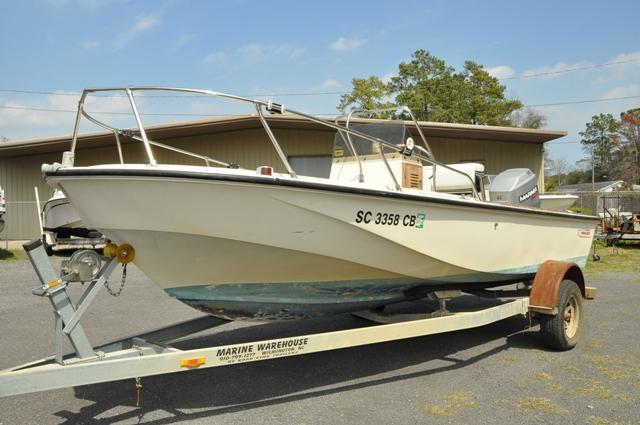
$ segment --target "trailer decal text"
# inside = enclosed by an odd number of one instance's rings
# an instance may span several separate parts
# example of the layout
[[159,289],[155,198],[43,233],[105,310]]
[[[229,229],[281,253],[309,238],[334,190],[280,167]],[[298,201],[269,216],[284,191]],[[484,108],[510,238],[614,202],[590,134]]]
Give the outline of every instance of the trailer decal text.
[[297,338],[274,341],[269,341],[242,345],[231,347],[225,347],[219,348],[216,352],[216,356],[219,361],[226,364],[240,363],[242,362],[262,360],[293,355],[304,351],[308,343],[308,338]]

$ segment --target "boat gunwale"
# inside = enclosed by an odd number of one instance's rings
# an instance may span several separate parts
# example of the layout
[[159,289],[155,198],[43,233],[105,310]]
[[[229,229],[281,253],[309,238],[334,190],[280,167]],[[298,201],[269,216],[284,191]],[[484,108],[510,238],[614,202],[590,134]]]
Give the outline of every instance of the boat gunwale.
[[394,192],[377,189],[335,185],[312,181],[275,177],[267,179],[261,176],[202,172],[187,170],[171,170],[155,168],[140,169],[71,167],[69,168],[59,168],[54,171],[43,171],[45,180],[51,177],[80,176],[108,176],[175,178],[222,181],[299,188],[389,198],[476,208],[497,210],[501,211],[558,217],[585,221],[589,220],[600,221],[599,217],[580,214],[574,214],[557,211],[545,210],[538,210],[531,208],[483,202],[472,202],[461,199],[440,198],[435,196],[410,194],[405,192]]

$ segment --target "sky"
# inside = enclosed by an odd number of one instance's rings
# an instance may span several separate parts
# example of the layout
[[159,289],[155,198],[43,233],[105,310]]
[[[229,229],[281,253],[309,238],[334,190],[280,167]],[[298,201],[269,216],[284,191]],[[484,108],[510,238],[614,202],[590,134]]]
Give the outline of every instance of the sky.
[[[217,1],[49,0],[0,1],[0,135],[12,141],[71,134],[79,93],[84,87],[158,85],[200,88],[275,100],[297,110],[317,114],[335,114],[340,94],[351,90],[351,78],[375,75],[387,80],[397,72],[399,62],[409,61],[414,50],[425,49],[460,70],[466,59],[481,63],[507,87],[507,93],[547,117],[546,129],[567,131],[569,135],[546,145],[551,157],[573,164],[583,157],[579,133],[592,116],[601,113],[618,113],[640,106],[640,3],[636,0],[602,1],[402,1],[263,1],[221,0]],[[242,105],[197,97],[165,98],[146,96],[139,99],[144,124],[202,118],[207,115],[221,115],[253,112]],[[87,102],[87,110],[102,113],[98,116],[117,125],[134,125],[126,115],[130,108],[125,97],[93,97]],[[97,130],[93,127],[84,126],[83,131]]]

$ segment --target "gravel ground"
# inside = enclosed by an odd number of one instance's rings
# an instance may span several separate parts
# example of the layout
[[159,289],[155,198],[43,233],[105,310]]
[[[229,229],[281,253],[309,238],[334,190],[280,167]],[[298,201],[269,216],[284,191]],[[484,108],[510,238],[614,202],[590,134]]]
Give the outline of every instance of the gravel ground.
[[[525,320],[514,318],[477,329],[309,355],[153,377],[143,378],[142,407],[136,409],[134,386],[131,380],[44,392],[0,399],[0,425],[13,424],[137,423],[154,424],[190,423],[343,424],[481,423],[485,424],[542,423],[588,424],[640,424],[640,278],[634,274],[614,273],[591,276],[587,284],[598,287],[598,299],[586,304],[586,324],[580,345],[570,352],[555,352],[543,348],[535,327],[530,331]],[[52,315],[48,301],[30,294],[37,280],[27,260],[0,262],[0,369],[13,366],[52,354]],[[92,341],[98,343],[199,316],[197,312],[168,297],[135,268],[131,267],[124,292],[117,299],[102,291],[82,321]],[[221,328],[215,334],[195,339],[188,347],[208,343],[258,339],[362,325],[362,321],[346,315],[320,320],[270,324],[232,323]]]

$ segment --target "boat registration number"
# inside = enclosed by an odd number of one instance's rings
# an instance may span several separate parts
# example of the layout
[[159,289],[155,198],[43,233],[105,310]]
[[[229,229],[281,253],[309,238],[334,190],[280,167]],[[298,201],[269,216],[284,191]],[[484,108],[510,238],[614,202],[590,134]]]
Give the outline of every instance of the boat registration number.
[[359,210],[356,214],[355,222],[358,223],[382,225],[395,226],[412,227],[422,229],[424,226],[426,216],[424,213],[410,214],[402,214],[383,212],[379,212]]

